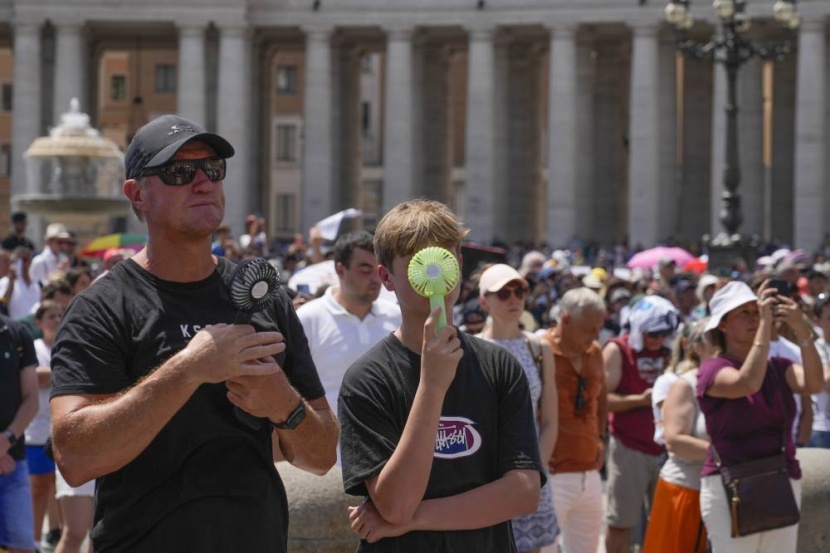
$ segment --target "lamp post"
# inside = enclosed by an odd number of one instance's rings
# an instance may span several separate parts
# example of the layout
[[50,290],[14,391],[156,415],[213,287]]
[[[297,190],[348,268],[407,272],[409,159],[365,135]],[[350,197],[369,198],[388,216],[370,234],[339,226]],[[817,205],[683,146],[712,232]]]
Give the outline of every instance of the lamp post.
[[[742,258],[749,264],[753,264],[755,256],[754,248],[741,237],[739,230],[743,221],[738,190],[741,178],[738,144],[737,74],[742,65],[755,57],[765,60],[780,60],[794,49],[790,39],[774,44],[763,44],[750,40],[745,36],[752,24],[746,12],[746,0],[714,0],[712,5],[719,22],[719,29],[709,41],[704,43],[688,39],[685,34],[694,24],[689,0],[670,0],[665,9],[665,18],[677,30],[677,49],[687,58],[696,60],[711,59],[723,65],[726,75],[727,94],[725,110],[726,120],[725,161],[723,175],[724,188],[719,216],[724,230],[709,242],[709,271],[718,273],[729,270],[737,258]],[[773,8],[774,18],[790,33],[799,27],[800,21],[796,8],[796,0],[777,0]]]

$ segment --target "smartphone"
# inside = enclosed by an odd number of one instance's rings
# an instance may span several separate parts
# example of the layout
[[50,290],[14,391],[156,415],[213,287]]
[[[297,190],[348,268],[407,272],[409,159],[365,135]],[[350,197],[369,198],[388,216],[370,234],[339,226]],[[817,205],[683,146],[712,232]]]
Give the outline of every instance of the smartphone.
[[311,295],[309,285],[307,284],[297,284],[297,292],[308,295]]
[[769,282],[769,286],[777,291],[777,295],[788,297],[790,297],[792,293],[792,287],[791,283],[785,280],[781,279],[771,279]]
[[23,267],[24,263],[22,259],[17,259],[15,262],[15,274],[17,278],[22,278],[23,272]]

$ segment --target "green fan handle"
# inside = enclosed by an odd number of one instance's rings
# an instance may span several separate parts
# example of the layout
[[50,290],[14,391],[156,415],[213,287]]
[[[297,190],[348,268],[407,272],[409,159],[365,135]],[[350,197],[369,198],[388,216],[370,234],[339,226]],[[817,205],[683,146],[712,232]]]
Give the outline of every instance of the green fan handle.
[[445,312],[445,299],[443,295],[434,294],[429,297],[430,309],[433,310],[437,307],[441,307],[438,317],[438,319],[435,325],[435,330],[436,334],[447,325],[447,320]]

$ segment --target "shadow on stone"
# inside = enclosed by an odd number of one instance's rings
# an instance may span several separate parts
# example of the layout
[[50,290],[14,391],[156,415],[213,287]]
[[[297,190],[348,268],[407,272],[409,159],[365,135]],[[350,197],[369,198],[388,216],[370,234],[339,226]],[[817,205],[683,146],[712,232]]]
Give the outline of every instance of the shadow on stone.
[[802,493],[801,519],[799,531],[797,552],[802,553],[812,553],[830,550],[830,488],[830,449],[806,448],[799,448],[797,454],[803,472]]
[[351,553],[355,551],[359,541],[351,530],[346,506],[359,504],[362,499],[346,495],[343,491],[341,468],[335,466],[325,476],[321,477],[302,471],[285,462],[277,462],[276,466],[285,486],[289,509],[289,523],[288,550],[292,553]]

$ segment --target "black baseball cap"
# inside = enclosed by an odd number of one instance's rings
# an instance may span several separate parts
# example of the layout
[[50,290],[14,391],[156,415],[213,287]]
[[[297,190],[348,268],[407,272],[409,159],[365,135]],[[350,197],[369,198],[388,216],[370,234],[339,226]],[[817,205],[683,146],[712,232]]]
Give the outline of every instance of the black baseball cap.
[[14,222],[20,222],[25,221],[27,220],[27,216],[26,212],[22,211],[16,211],[11,214],[11,221]]
[[235,152],[230,143],[219,135],[207,132],[204,128],[196,123],[175,115],[170,114],[158,117],[140,128],[136,133],[129,145],[125,158],[126,179],[135,179],[141,176],[145,170],[162,166],[171,160],[185,143],[195,140],[202,142],[213,148],[217,155],[222,158],[231,158]]

